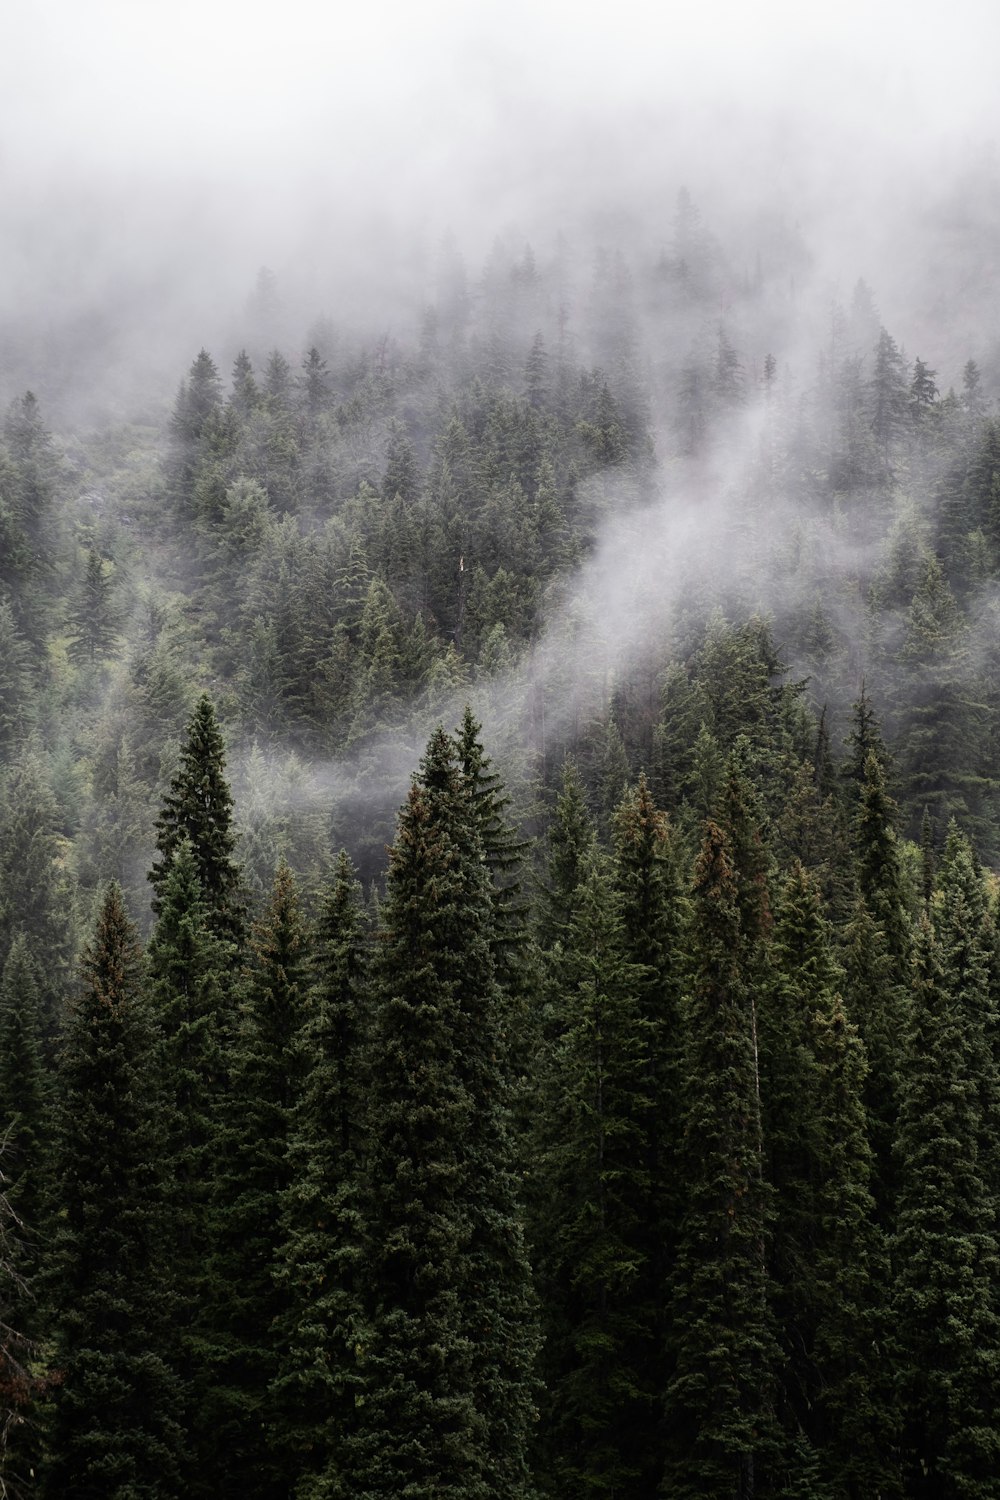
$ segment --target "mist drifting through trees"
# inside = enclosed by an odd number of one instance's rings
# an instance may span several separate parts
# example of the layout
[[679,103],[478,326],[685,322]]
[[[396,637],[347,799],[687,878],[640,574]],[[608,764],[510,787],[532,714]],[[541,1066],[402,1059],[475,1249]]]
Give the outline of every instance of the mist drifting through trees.
[[0,1492],[43,1500],[650,1499],[942,1500],[995,1494],[1000,1468],[1000,342],[996,313],[1000,204],[993,6],[707,6],[702,9],[379,3],[356,15],[182,0],[169,7],[54,1],[8,18],[0,74]]

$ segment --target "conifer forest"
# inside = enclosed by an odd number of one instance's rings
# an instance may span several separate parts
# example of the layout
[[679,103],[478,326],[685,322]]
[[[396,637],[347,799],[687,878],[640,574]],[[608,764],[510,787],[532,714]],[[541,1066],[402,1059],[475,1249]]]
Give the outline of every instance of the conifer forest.
[[[996,320],[1000,170],[985,147],[927,190],[908,251],[826,278],[826,233],[808,200],[773,209],[763,186],[680,170],[676,143],[656,197],[576,212],[554,195],[536,229],[498,220],[479,241],[436,232],[393,273],[391,235],[341,215],[333,239],[356,245],[334,280],[245,253],[239,285],[181,306],[165,281],[158,337],[145,344],[137,280],[71,314],[64,287],[45,313],[0,294],[0,1500],[980,1500],[1000,1496],[1000,339]],[[41,187],[7,267],[29,269]],[[80,265],[88,254],[83,190],[67,212]]]

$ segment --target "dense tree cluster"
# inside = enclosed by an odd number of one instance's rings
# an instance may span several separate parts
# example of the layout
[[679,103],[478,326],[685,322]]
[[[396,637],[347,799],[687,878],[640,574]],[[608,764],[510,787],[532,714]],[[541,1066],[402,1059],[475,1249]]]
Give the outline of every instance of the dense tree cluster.
[[[993,1494],[1000,1462],[1000,943],[996,585],[1000,572],[1000,427],[970,359],[957,394],[892,338],[861,282],[804,384],[782,367],[781,261],[743,284],[685,193],[664,253],[649,265],[601,251],[589,280],[563,251],[547,261],[498,243],[476,286],[449,260],[412,342],[371,341],[320,322],[297,366],[277,349],[239,348],[228,385],[205,349],[192,363],[162,429],[53,437],[31,393],[7,410],[0,461],[0,1486],[45,1500],[636,1497],[935,1500]],[[667,468],[707,485],[717,459],[740,478],[727,526],[731,557],[690,570],[624,651],[593,651],[606,603],[572,588],[609,520],[643,538]]]

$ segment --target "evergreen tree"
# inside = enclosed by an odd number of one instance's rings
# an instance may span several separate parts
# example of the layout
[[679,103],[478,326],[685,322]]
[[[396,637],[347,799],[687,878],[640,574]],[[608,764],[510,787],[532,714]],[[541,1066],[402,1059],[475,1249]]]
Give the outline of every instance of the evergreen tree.
[[[158,1110],[162,1129],[161,1160],[166,1182],[168,1217],[163,1229],[163,1246],[172,1270],[177,1315],[175,1361],[182,1378],[188,1430],[193,1433],[196,1452],[212,1371],[210,1309],[212,1301],[211,1266],[215,1243],[213,1219],[219,1147],[220,1111],[225,1080],[224,1041],[232,1035],[226,972],[234,954],[211,930],[191,843],[186,839],[175,847],[164,879],[158,919],[146,955],[146,995],[159,1032]],[[196,1458],[187,1474],[191,1495],[203,1494],[202,1465]]]
[[493,905],[478,824],[453,742],[440,730],[432,738],[400,820],[389,868],[383,939],[377,966],[368,1121],[368,1336],[360,1352],[364,1390],[353,1457],[354,1492],[365,1495],[516,1497],[528,1494],[526,1450],[532,1406],[531,1369],[535,1348],[529,1277],[515,1192],[509,1140],[507,1086],[490,941]]
[[[645,1088],[640,1100],[645,1110],[637,1120],[648,1189],[640,1214],[645,1274],[639,1277],[635,1301],[650,1307],[649,1328],[653,1339],[642,1355],[650,1388],[663,1390],[667,1377],[665,1360],[669,1336],[666,1290],[672,1273],[683,1202],[682,1186],[677,1166],[682,1130],[681,1112],[683,1049],[680,1015],[685,973],[684,942],[686,904],[681,892],[668,819],[654,804],[645,775],[641,773],[636,788],[626,793],[614,818],[614,884],[621,904],[622,956],[632,969],[638,1024],[645,1032]],[[647,1471],[660,1472],[663,1461],[661,1421],[658,1411],[646,1435]]]
[[0,978],[0,1495],[28,1493],[30,1476],[37,1468],[39,1456],[38,1400],[46,1386],[40,1358],[45,1321],[38,1295],[38,1273],[53,1208],[51,1193],[51,1091],[42,1051],[43,1018],[39,974],[24,934],[16,934]]
[[295,1496],[319,1500],[352,1497],[349,1441],[356,1428],[356,1398],[363,1394],[357,1351],[364,1338],[360,1301],[363,1246],[362,1177],[368,958],[359,885],[347,855],[342,851],[324,898],[313,959],[313,1009],[301,1038],[307,1077],[290,1119],[287,1186],[281,1198],[281,1243],[274,1275],[286,1305],[276,1324],[279,1358],[271,1393],[276,1447],[285,1456]]
[[30,728],[34,717],[33,691],[30,670],[30,650],[16,623],[13,610],[6,599],[0,598],[0,753],[6,758]]
[[581,882],[583,866],[595,840],[593,825],[586,804],[583,786],[576,765],[568,758],[563,767],[562,786],[548,834],[549,851],[547,884],[544,890],[540,923],[542,943],[550,944],[564,934],[573,916],[575,894]]
[[905,362],[894,339],[882,328],[874,351],[875,355],[870,394],[871,427],[885,472],[890,472],[890,459],[893,441],[905,421],[908,399]]
[[112,576],[105,571],[104,561],[94,548],[89,548],[83,578],[67,616],[69,638],[67,651],[71,662],[93,664],[99,659],[110,655],[118,637],[118,618],[113,603],[114,582]]
[[782,1372],[786,1424],[811,1446],[818,1470],[838,1495],[853,1497],[893,1493],[891,1389],[879,1351],[884,1333],[888,1259],[871,1192],[872,1161],[862,1091],[867,1064],[858,1034],[847,1018],[837,986],[840,979],[816,884],[797,863],[786,878],[777,909],[773,940],[774,978],[761,1017],[761,1076],[768,1169],[775,1193],[769,1269],[784,1358]]
[[233,801],[225,774],[224,744],[209,697],[202,695],[189,722],[187,740],[181,751],[179,767],[155,824],[159,859],[155,860],[148,877],[154,889],[153,910],[158,913],[162,902],[162,892],[174,853],[182,840],[189,839],[211,928],[221,937],[239,943],[243,928],[239,869],[233,858],[236,839],[231,827]]
[[520,867],[527,845],[514,831],[506,817],[511,800],[483,747],[480,725],[467,706],[455,738],[458,760],[466,781],[493,889],[493,954],[496,978],[509,990],[516,987],[526,939],[526,910],[520,877]]
[[[21,1221],[28,1248],[36,1245],[46,1206],[50,1124],[49,1079],[43,1056],[44,1022],[41,981],[38,968],[26,936],[20,931],[14,938],[0,977],[0,1138],[6,1199]],[[27,1262],[21,1266],[22,1273],[37,1257],[32,1249]]]
[[8,766],[0,784],[0,952],[5,958],[18,931],[23,932],[35,954],[46,955],[41,977],[47,1043],[53,1041],[70,984],[73,944],[73,887],[66,867],[64,833],[44,761],[38,753],[29,749]]
[[154,1036],[139,991],[139,949],[135,930],[125,913],[117,886],[110,886],[83,962],[83,993],[72,1015],[60,1062],[56,1154],[59,1211],[48,1276],[54,1323],[53,1362],[59,1373],[42,1481],[42,1494],[54,1500],[171,1500],[180,1493],[179,1382],[164,1356],[172,1314],[169,1272],[161,1253],[165,1208],[155,1090],[150,1072]]
[[969,915],[962,893],[955,891],[940,914],[945,933],[939,945],[925,914],[917,936],[912,1013],[906,1036],[898,1147],[899,1211],[893,1246],[895,1277],[892,1351],[898,1378],[905,1494],[920,1499],[991,1495],[1000,1463],[1000,1434],[997,1429],[999,1329],[994,1294],[998,1272],[996,1229],[984,1206],[992,1197],[979,1147],[982,1123],[978,1098],[980,1083],[973,1070],[980,1019],[974,1014],[982,989],[963,994],[951,965],[956,941],[962,942]]
[[719,826],[709,821],[695,869],[691,937],[692,977],[685,1005],[684,1137],[682,1145],[685,1203],[673,1280],[673,1339],[676,1366],[666,1392],[667,1458],[665,1489],[682,1500],[717,1495],[749,1500],[772,1483],[781,1458],[774,1414],[777,1350],[768,1306],[765,1255],[770,1200],[764,1180],[755,1033],[739,912],[739,894],[727,837]]
[[653,1104],[649,1049],[650,1028],[641,1015],[637,994],[645,972],[625,959],[621,903],[610,882],[607,860],[594,852],[586,860],[572,920],[554,965],[558,989],[555,1034],[542,1066],[542,1087],[534,1153],[538,1208],[535,1236],[544,1332],[542,1478],[546,1493],[592,1495],[653,1492],[657,1477],[659,1287],[651,1273],[658,1227],[653,1223],[648,1135]]
[[811,1357],[816,1371],[815,1402],[809,1425],[821,1472],[834,1495],[853,1500],[899,1495],[895,1394],[886,1349],[891,1291],[888,1249],[870,1189],[873,1161],[862,1094],[866,1063],[859,1035],[847,1016],[839,993],[826,993],[810,1018],[817,1156],[813,1179],[814,1251],[808,1270],[813,1317]]
[[292,1116],[302,1091],[305,1061],[301,1038],[309,1011],[307,937],[294,878],[284,861],[279,862],[268,907],[251,934],[252,965],[247,978],[246,997],[231,1055],[229,1092],[224,1104],[218,1146],[222,1162],[216,1181],[216,1255],[211,1269],[213,1305],[210,1312],[216,1333],[216,1363],[204,1413],[204,1431],[214,1445],[202,1479],[209,1494],[238,1500],[278,1500],[287,1493],[282,1464],[271,1443],[272,1402],[270,1392],[278,1367],[274,1322],[287,1311],[287,1290],[275,1282],[275,1271],[282,1243],[281,1208],[290,1183],[289,1140]]

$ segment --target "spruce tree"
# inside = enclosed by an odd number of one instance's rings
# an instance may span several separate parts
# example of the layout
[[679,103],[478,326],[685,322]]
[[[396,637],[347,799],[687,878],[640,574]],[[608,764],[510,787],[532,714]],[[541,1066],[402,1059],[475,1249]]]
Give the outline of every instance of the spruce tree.
[[531,1366],[536,1348],[529,1276],[512,1169],[504,1050],[498,1032],[498,994],[491,951],[493,904],[478,823],[453,741],[439,729],[432,738],[403,810],[391,856],[376,981],[368,1113],[367,1290],[369,1333],[359,1351],[364,1388],[352,1458],[355,1493],[368,1496],[523,1497],[528,1491],[526,1448],[532,1412]]
[[30,1475],[38,1466],[39,1446],[38,1401],[47,1383],[40,1358],[45,1319],[39,1296],[39,1269],[47,1242],[51,1208],[51,1119],[50,1080],[43,1060],[41,984],[25,935],[17,933],[0,977],[0,1494],[26,1494]]
[[89,548],[87,555],[84,576],[67,614],[67,623],[69,635],[67,654],[74,663],[93,665],[99,658],[110,656],[118,636],[118,618],[112,599],[114,586],[112,576],[105,571],[104,560],[94,548]]
[[549,854],[546,885],[541,905],[540,926],[542,942],[549,945],[563,935],[572,919],[574,908],[574,895],[581,882],[583,866],[595,840],[593,823],[587,808],[583,785],[575,763],[567,758],[563,768],[561,789],[548,835]]
[[[649,1190],[643,1213],[644,1290],[639,1295],[652,1309],[650,1332],[654,1343],[644,1353],[650,1384],[663,1389],[667,1379],[668,1310],[665,1292],[673,1266],[682,1208],[682,1186],[677,1166],[682,1131],[681,1104],[683,1053],[680,1013],[685,974],[683,949],[686,912],[668,818],[654,803],[645,775],[641,773],[636,788],[626,793],[614,818],[614,884],[621,903],[622,957],[633,966],[638,1022],[645,1029],[646,1079],[643,1117],[638,1121]],[[660,1471],[663,1461],[660,1413],[646,1440],[649,1467]]]
[[48,1193],[46,1187],[50,1141],[50,1082],[43,1054],[44,1023],[40,974],[27,938],[21,931],[14,938],[0,977],[0,1136],[6,1199],[21,1221],[31,1244],[40,1231]]
[[148,877],[154,889],[153,909],[158,914],[172,856],[182,840],[189,839],[211,928],[221,937],[239,943],[243,930],[239,869],[233,857],[236,840],[231,827],[233,800],[225,774],[224,745],[210,698],[202,694],[189,722],[187,740],[181,751],[179,767],[156,822],[156,841],[159,859],[155,860]]
[[368,1004],[368,950],[359,885],[347,854],[343,850],[323,899],[312,963],[313,1007],[301,1038],[308,1076],[289,1125],[288,1182],[281,1199],[281,1241],[274,1275],[286,1304],[277,1321],[278,1362],[271,1392],[275,1440],[295,1495],[316,1500],[349,1500],[353,1493],[347,1449],[356,1425],[356,1397],[363,1393],[356,1351],[364,1339],[360,1302],[363,1242],[362,1196],[364,1060]]
[[140,953],[135,929],[125,913],[118,888],[111,884],[83,961],[83,992],[71,1017],[59,1065],[59,1102],[56,1137],[57,1200],[59,1204],[48,1279],[54,1330],[52,1358],[58,1375],[41,1489],[47,1500],[172,1500],[181,1492],[178,1381],[166,1358],[172,1313],[169,1268],[162,1255],[165,1207],[155,1089],[150,1070],[155,1038],[140,995]]
[[[163,1135],[161,1159],[167,1185],[168,1214],[162,1242],[173,1272],[177,1314],[175,1359],[183,1380],[187,1429],[193,1433],[197,1454],[201,1420],[212,1375],[211,1269],[215,1240],[213,1217],[219,1156],[220,1115],[225,1079],[224,1041],[232,1031],[226,976],[233,957],[231,948],[212,932],[191,844],[186,838],[175,848],[163,882],[159,914],[146,956],[146,995],[159,1032],[157,1102]],[[200,1494],[202,1467],[197,1457],[187,1475],[192,1495]]]
[[215,1496],[243,1500],[278,1500],[285,1492],[282,1464],[270,1440],[272,1413],[270,1390],[278,1369],[274,1327],[288,1305],[285,1288],[276,1284],[275,1272],[282,1242],[281,1207],[290,1182],[289,1142],[292,1114],[301,1094],[305,1064],[300,1038],[310,1009],[307,963],[307,935],[294,878],[283,859],[277,867],[270,901],[251,934],[252,959],[239,1026],[232,1045],[229,1086],[218,1141],[221,1164],[216,1177],[216,1233],[210,1315],[215,1329],[217,1363],[205,1409],[205,1434],[212,1433],[213,1459],[207,1468]]
[[774,1413],[777,1349],[768,1305],[765,1255],[770,1199],[763,1175],[763,1149],[754,1021],[739,910],[739,892],[727,836],[717,824],[708,821],[695,869],[690,943],[693,974],[685,1004],[684,1133],[681,1160],[686,1195],[673,1280],[673,1337],[675,1368],[666,1393],[667,1458],[665,1491],[681,1500],[701,1500],[709,1494],[748,1500],[772,1482],[781,1457]]
[[658,1286],[653,1273],[659,1227],[654,1221],[648,1136],[654,1100],[649,1051],[651,1025],[641,1014],[639,992],[646,972],[626,959],[620,899],[611,884],[607,859],[594,852],[588,857],[576,896],[576,911],[554,965],[555,1034],[545,1053],[533,1151],[537,1224],[534,1233],[544,1336],[542,1371],[545,1385],[540,1442],[543,1486],[548,1494],[606,1495],[653,1492],[657,1478],[660,1327]]
[[811,1357],[816,1375],[809,1429],[820,1470],[833,1495],[852,1500],[896,1496],[900,1493],[896,1439],[896,1413],[891,1368],[886,1356],[891,1290],[888,1247],[871,1191],[873,1161],[862,1094],[867,1065],[859,1035],[846,1014],[839,993],[821,993],[810,1019],[817,1154],[813,1183],[813,1256],[808,1266],[812,1320]]
[[891,1222],[895,1172],[893,1149],[898,1109],[900,1039],[904,1030],[908,1000],[905,983],[910,958],[911,936],[904,895],[901,859],[895,827],[895,803],[887,792],[884,769],[874,748],[867,753],[854,831],[859,898],[845,933],[846,1004],[864,1043],[869,1065],[865,1093],[875,1170],[873,1190],[883,1224]]
[[992,1495],[1000,1465],[1000,1434],[997,1418],[1000,1390],[1000,1333],[994,1296],[998,1272],[998,1238],[988,1209],[993,1194],[981,1154],[980,1080],[975,1071],[982,993],[978,982],[968,992],[958,983],[957,950],[965,946],[970,913],[962,892],[948,895],[938,915],[943,938],[938,943],[927,916],[922,917],[916,944],[913,1003],[905,1043],[898,1147],[899,1205],[893,1248],[895,1279],[892,1352],[897,1371],[905,1493],[919,1500]]

